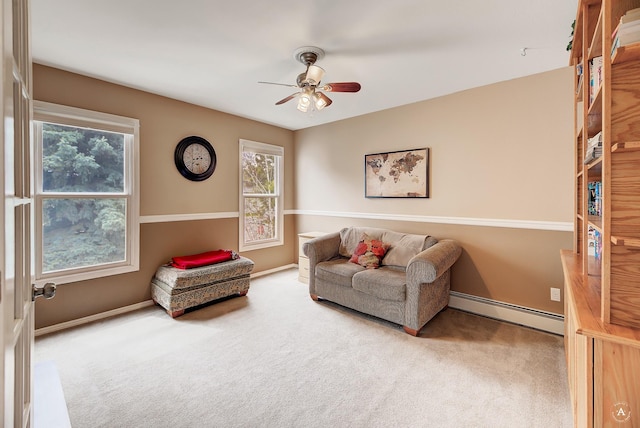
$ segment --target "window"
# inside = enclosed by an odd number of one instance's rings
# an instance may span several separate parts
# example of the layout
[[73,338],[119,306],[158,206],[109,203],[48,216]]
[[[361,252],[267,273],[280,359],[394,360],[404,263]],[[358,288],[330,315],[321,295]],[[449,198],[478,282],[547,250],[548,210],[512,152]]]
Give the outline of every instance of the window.
[[34,106],[35,176],[36,279],[66,283],[139,270],[138,126],[138,120],[102,113],[35,101]]
[[282,170],[284,151],[282,147],[240,139],[240,239],[240,251],[244,251],[268,247],[283,244],[283,208],[282,185]]

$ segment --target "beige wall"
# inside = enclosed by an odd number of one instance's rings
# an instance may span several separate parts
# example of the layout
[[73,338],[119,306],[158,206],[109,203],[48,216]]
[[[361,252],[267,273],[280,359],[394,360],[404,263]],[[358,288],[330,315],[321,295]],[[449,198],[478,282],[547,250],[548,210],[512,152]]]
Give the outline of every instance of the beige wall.
[[[562,273],[558,255],[560,248],[572,248],[571,232],[431,223],[432,218],[492,219],[566,223],[572,221],[572,152],[571,72],[569,68],[457,93],[453,95],[295,132],[44,66],[34,65],[34,99],[137,118],[140,122],[141,216],[238,212],[238,139],[242,138],[285,146],[285,210],[299,210],[299,215],[285,215],[285,246],[246,253],[256,264],[256,273],[295,262],[297,253],[296,233],[313,230],[333,231],[348,225],[368,225],[458,239],[465,251],[453,270],[452,285],[454,290],[562,314],[562,304],[549,302],[549,286],[562,288]],[[36,303],[36,324],[38,328],[149,300],[149,281],[157,266],[173,256],[218,248],[238,248],[238,218],[141,224],[141,268],[139,272],[60,286],[56,299]],[[430,147],[430,199],[364,199],[364,154],[421,147]],[[206,137],[216,149],[219,164],[212,178],[200,183],[186,181],[173,165],[173,151],[178,141],[189,134]],[[397,215],[410,215],[426,221],[399,221]],[[363,219],[358,213],[379,216],[379,220]]]
[[[285,150],[285,186],[291,188],[294,157],[293,135],[291,131],[224,113],[79,75],[35,64],[34,69],[34,99],[140,119],[140,147],[141,215],[156,215],[225,212],[238,212],[238,139],[245,139],[283,146]],[[192,135],[198,135],[208,140],[216,151],[218,163],[213,176],[202,182],[191,182],[182,177],[176,169],[173,156],[176,144],[183,138]],[[285,209],[293,209],[293,192],[285,195]]]
[[[294,132],[144,92],[35,64],[34,69],[34,99],[135,118],[140,120],[140,212],[142,216],[205,213],[238,213],[238,182],[239,178],[238,139],[246,139],[283,146],[285,150],[285,188],[293,189]],[[48,301],[38,300],[36,306],[36,328],[71,320],[141,302],[150,299],[150,280],[156,268],[174,255],[189,254],[219,248],[238,249],[238,219],[233,217],[216,220],[176,221],[161,223],[142,224],[140,247],[141,268],[138,272],[59,286],[56,298]],[[199,135],[209,140],[216,150],[218,164],[213,176],[204,182],[191,182],[181,176],[175,167],[173,156],[175,147],[180,140],[188,135]],[[285,220],[285,245],[274,250],[261,250],[242,253],[256,263],[254,271],[262,271],[292,263],[296,246],[293,215],[286,215]],[[285,210],[293,210],[293,191],[285,195]]]
[[[497,220],[541,223],[543,229],[572,222],[572,198],[572,77],[571,68],[562,69],[474,89],[439,98],[296,132],[296,185],[297,231],[333,231],[352,224],[388,227],[400,231],[425,233],[459,240],[465,251],[453,271],[452,288],[458,291],[533,308],[559,313],[563,312],[562,303],[550,302],[550,287],[564,288],[559,255],[560,248],[572,248],[572,232],[560,231],[431,223],[434,217],[446,217],[471,225],[477,220]],[[364,197],[364,154],[417,148],[430,147],[430,199],[368,199]],[[402,215],[410,215],[423,221],[398,221]],[[382,219],[365,219],[357,213],[376,214]]]

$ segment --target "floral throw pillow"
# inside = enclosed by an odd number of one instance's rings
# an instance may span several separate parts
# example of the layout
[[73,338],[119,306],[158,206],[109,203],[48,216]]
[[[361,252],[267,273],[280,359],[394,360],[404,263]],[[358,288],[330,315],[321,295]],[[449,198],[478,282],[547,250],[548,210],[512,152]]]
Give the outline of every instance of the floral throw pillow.
[[381,262],[390,246],[390,245],[379,240],[371,239],[367,234],[363,234],[360,241],[356,247],[354,254],[350,257],[350,262],[358,264],[368,269],[374,269],[379,267]]

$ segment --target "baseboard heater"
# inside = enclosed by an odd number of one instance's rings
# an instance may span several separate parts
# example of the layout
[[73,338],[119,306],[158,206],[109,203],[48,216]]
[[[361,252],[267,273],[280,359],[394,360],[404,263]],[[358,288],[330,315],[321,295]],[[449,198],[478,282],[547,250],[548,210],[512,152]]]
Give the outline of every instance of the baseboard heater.
[[557,314],[521,306],[463,293],[451,291],[450,298],[449,307],[484,316],[529,327],[559,335],[564,335],[564,317]]

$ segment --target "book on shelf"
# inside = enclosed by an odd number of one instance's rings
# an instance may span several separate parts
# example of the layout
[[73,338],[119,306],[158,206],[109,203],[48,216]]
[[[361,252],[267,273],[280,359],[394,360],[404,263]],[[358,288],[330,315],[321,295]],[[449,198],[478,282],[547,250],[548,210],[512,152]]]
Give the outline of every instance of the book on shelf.
[[636,43],[640,42],[640,25],[638,25],[633,32],[625,33],[622,34],[618,33],[614,39],[612,43],[612,57],[614,53],[615,55],[615,50],[621,47],[630,45]]
[[576,94],[580,94],[582,88],[584,75],[583,74],[583,69],[582,62],[576,65],[576,73],[578,77],[578,84],[576,90]]
[[603,56],[598,56],[600,57],[595,57],[589,60],[589,87],[590,89],[589,94],[590,94],[589,105],[593,102],[602,82]]
[[602,236],[600,232],[596,229],[589,225],[588,232],[588,255],[596,257],[598,260],[601,256],[602,246]]
[[602,182],[599,181],[595,182],[588,182],[588,205],[587,209],[588,215],[595,216],[602,216]]
[[587,164],[597,159],[602,156],[602,132],[600,131],[594,136],[588,139],[587,147],[585,155],[584,164]]
[[591,275],[600,275],[600,270],[602,254],[602,234],[596,229],[590,226],[589,226],[588,230],[587,251],[588,256],[594,258],[595,264],[589,263],[588,274]]
[[[619,22],[618,26],[630,23],[634,21],[640,20],[640,7],[628,10],[621,18]],[[615,29],[614,32],[615,34]]]
[[612,48],[611,55],[613,56],[617,47],[626,46],[631,44],[640,42],[640,8],[636,8],[628,11],[621,18],[619,23],[616,27],[612,34]]
[[623,34],[635,31],[634,27],[636,27],[640,21],[640,16],[630,19],[626,21],[621,20],[616,27],[612,33],[612,40],[619,34]]

